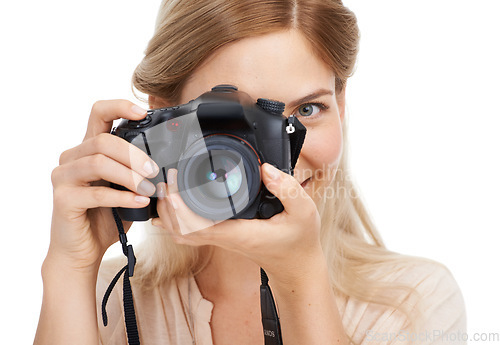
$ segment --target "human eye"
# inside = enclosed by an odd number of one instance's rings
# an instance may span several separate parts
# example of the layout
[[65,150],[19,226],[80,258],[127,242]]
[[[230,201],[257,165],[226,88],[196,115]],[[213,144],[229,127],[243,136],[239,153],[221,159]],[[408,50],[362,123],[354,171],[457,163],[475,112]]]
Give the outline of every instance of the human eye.
[[293,114],[295,116],[299,116],[303,118],[312,118],[317,117],[317,116],[320,112],[328,109],[329,107],[326,105],[322,103],[307,103],[300,105]]

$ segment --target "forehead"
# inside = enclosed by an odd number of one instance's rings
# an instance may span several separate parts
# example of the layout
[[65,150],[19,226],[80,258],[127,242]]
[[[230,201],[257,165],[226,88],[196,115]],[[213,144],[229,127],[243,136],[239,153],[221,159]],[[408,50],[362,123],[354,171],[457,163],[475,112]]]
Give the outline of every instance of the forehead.
[[209,90],[214,86],[220,84],[232,84],[256,99],[262,97],[275,99],[287,103],[321,88],[335,90],[335,77],[333,71],[315,55],[310,44],[301,33],[293,30],[268,34],[256,37],[246,38],[223,47],[217,51],[195,71],[186,84],[183,90],[181,103],[186,102]]

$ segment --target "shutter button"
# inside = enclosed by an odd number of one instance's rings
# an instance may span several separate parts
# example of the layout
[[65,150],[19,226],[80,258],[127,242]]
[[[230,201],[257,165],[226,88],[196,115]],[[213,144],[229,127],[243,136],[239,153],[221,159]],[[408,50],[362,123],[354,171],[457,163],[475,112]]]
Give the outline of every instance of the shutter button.
[[136,121],[129,121],[127,125],[129,128],[133,128],[137,129],[139,128],[146,127],[152,120],[151,116],[148,114],[144,119]]

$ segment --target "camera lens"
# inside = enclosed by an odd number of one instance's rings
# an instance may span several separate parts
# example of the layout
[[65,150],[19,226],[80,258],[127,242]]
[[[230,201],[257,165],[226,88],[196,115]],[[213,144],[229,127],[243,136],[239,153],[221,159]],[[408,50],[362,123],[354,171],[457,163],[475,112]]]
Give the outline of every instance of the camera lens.
[[217,220],[222,220],[237,216],[253,203],[257,196],[260,188],[260,176],[259,161],[255,152],[245,141],[226,135],[213,135],[197,141],[183,153],[178,165],[178,177],[179,191],[185,203],[196,213],[206,218]]
[[200,188],[208,197],[220,199],[235,195],[235,194],[240,188],[243,180],[242,171],[238,162],[224,151],[219,151],[211,150],[200,165],[200,169],[196,178],[200,183]]

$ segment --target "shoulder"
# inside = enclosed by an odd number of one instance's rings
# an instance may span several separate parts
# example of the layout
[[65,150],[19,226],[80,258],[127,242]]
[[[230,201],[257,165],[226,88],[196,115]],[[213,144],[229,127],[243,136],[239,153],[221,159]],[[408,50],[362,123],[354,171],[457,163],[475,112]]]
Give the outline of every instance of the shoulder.
[[464,314],[465,310],[461,291],[451,271],[444,265],[438,262],[428,259],[422,258],[408,258],[407,264],[395,270],[388,275],[388,280],[396,284],[404,284],[414,289],[413,299],[428,315],[432,311],[436,311],[444,308],[450,312],[448,317],[452,311],[456,314]]
[[408,274],[413,280],[415,288],[418,293],[416,307],[418,311],[422,316],[422,320],[419,326],[419,332],[424,340],[423,343],[461,344],[461,337],[466,335],[466,314],[465,305],[462,293],[451,271],[443,264],[433,261],[425,259],[423,262],[410,269]]
[[[346,305],[346,330],[351,329],[355,338],[361,344],[377,341],[382,344],[408,344],[412,343],[427,344],[439,343],[450,344],[459,344],[456,334],[466,334],[466,321],[465,306],[461,291],[450,270],[444,265],[438,262],[423,258],[401,256],[391,264],[387,264],[375,274],[373,278],[396,289],[392,290],[389,296],[393,298],[393,304],[402,306],[408,313],[394,307],[349,299]],[[414,328],[408,327],[409,319],[413,321]]]
[[446,300],[452,296],[456,296],[460,295],[460,290],[456,281],[452,273],[445,265],[433,260],[422,258],[414,258],[410,257],[405,259],[405,263],[391,272],[388,272],[388,281],[404,284],[414,288],[420,296],[421,303],[426,299],[430,298]]
[[466,314],[465,305],[462,293],[451,271],[444,265],[438,262],[422,258],[414,258],[415,262],[403,271],[396,281],[407,283],[414,287],[416,292],[410,302],[414,307],[417,320],[416,327],[412,334],[406,333],[408,340],[414,339],[421,344],[462,344],[462,337],[466,335]]

